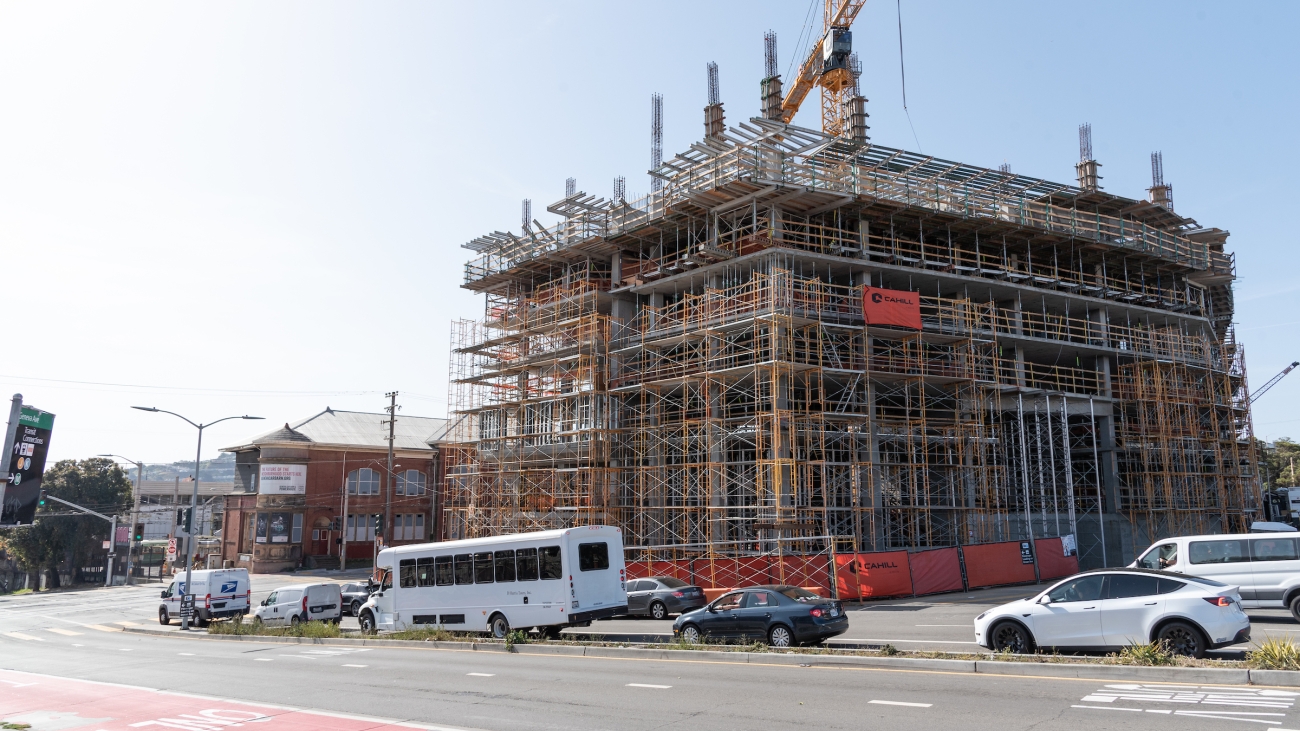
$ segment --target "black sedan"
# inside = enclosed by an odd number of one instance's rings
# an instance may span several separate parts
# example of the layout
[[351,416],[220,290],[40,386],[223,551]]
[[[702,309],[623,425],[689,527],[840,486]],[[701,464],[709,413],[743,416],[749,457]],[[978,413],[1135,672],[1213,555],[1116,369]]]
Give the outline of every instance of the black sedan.
[[674,636],[694,644],[705,639],[766,641],[772,647],[788,647],[801,644],[816,643],[845,632],[848,628],[848,619],[840,602],[819,596],[799,587],[781,585],[752,587],[727,593],[705,607],[682,615],[673,623]]
[[707,599],[702,588],[691,585],[674,577],[663,577],[629,580],[626,590],[628,597],[628,615],[637,616],[649,616],[655,619],[666,619],[669,614],[688,612],[707,604]]
[[367,601],[374,588],[374,584],[364,583],[348,583],[341,586],[342,600],[344,612],[353,616],[357,616],[361,606]]

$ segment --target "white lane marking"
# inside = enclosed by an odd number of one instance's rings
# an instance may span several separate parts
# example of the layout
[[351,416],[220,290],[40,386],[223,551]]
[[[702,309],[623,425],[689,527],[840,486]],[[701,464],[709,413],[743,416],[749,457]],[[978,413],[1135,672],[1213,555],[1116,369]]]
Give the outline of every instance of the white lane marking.
[[972,627],[972,624],[919,624],[915,627]]
[[84,633],[64,629],[60,628],[46,628],[46,631],[62,635],[69,636],[79,636]]
[[110,623],[125,626],[139,626],[139,623],[135,622],[127,621],[115,621]]
[[494,677],[496,674],[481,673],[475,672],[471,672],[466,674],[469,676],[480,677]]
[[20,632],[6,632],[5,635],[19,640],[43,642],[46,640]]
[[179,656],[195,656],[195,654],[193,653],[178,653]]
[[255,661],[267,661],[265,662],[273,661],[273,658],[254,658]]
[[896,706],[915,707],[920,707],[927,708],[932,707],[932,704],[926,703],[902,702],[898,701],[878,700],[869,700],[868,704],[876,704]]
[[88,628],[106,632],[120,632],[121,629],[114,627],[110,627],[98,624],[83,625]]
[[1072,705],[1071,707],[1075,708],[1100,710],[1128,711],[1133,712],[1141,712],[1145,709],[1133,708],[1114,707],[1098,706]]
[[343,664],[342,667],[361,668],[365,668],[369,666],[362,664]]
[[673,686],[667,685],[644,684],[638,683],[628,683],[625,687],[637,687],[641,688],[662,689],[669,689]]
[[118,648],[120,652],[121,651],[128,652],[133,650],[130,648]]

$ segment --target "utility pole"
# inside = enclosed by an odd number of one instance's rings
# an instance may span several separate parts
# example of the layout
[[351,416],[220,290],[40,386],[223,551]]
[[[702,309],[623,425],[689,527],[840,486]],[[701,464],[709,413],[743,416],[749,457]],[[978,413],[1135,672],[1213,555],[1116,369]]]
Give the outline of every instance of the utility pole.
[[395,421],[397,407],[396,398],[399,393],[395,391],[385,394],[390,400],[390,404],[387,410],[389,414],[388,425],[387,484],[387,488],[385,492],[385,507],[383,537],[386,545],[391,545],[392,525],[391,506],[394,489],[394,455]]
[[[139,518],[140,496],[142,488],[143,472],[144,463],[129,459],[120,455],[112,454],[101,454],[96,456],[122,459],[134,465],[137,470],[137,478],[133,487],[133,506],[131,518],[130,536],[127,543],[128,548],[125,583],[130,586],[132,582],[133,554],[132,550],[134,541],[134,529]],[[114,552],[116,549],[116,535],[113,539]]]

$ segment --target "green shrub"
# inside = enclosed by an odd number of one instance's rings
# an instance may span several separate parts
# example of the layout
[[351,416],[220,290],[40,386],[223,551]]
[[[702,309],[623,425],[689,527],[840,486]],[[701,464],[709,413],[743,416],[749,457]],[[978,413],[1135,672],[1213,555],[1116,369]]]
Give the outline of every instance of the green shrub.
[[471,641],[482,638],[479,636],[452,632],[441,626],[429,627],[412,628],[398,631],[385,635],[386,639],[421,641]]
[[1130,645],[1123,648],[1117,656],[1122,664],[1145,666],[1163,666],[1176,664],[1176,659],[1163,642]]
[[886,656],[894,656],[900,654],[900,651],[893,645],[887,643],[880,648],[879,653]]
[[311,621],[288,627],[269,627],[256,623],[243,621],[238,616],[235,620],[212,622],[208,627],[208,633],[216,635],[279,636],[315,638],[337,638],[342,636],[340,626],[333,622]]
[[506,635],[505,642],[507,651],[513,651],[515,645],[526,644],[530,641],[527,631],[517,629],[511,631]]
[[1293,670],[1300,670],[1300,648],[1292,641],[1291,636],[1287,635],[1280,638],[1269,638],[1260,644],[1259,648],[1246,652],[1246,662],[1250,667],[1260,669]]

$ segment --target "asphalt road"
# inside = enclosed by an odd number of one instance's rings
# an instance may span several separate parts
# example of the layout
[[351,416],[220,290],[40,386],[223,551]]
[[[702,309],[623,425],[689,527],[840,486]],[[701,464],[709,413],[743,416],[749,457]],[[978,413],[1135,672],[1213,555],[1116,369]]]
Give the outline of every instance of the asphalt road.
[[[1300,728],[1292,692],[1243,687],[1214,689],[1050,678],[1028,678],[835,667],[813,658],[808,666],[633,660],[535,655],[472,652],[427,649],[350,648],[218,641],[199,633],[158,637],[120,632],[120,626],[156,625],[158,585],[0,598],[0,669],[41,675],[0,674],[0,713],[6,721],[33,722],[34,731],[126,729],[135,717],[116,716],[66,677],[237,700],[461,729],[641,729],[724,725],[728,728],[927,728],[936,724],[963,729],[1078,728],[1081,724],[1120,729]],[[983,608],[1030,592],[1023,588],[852,606],[850,639],[890,641],[900,647],[947,644],[971,651],[969,621]],[[174,697],[131,688],[120,692],[147,694],[128,705],[134,713],[161,712]],[[318,729],[384,728],[385,722],[312,715]],[[1297,628],[1289,617],[1256,617],[1256,635]],[[625,626],[649,628],[667,623],[632,619],[596,623],[591,630],[614,632]],[[277,587],[306,577],[255,577],[255,600]],[[266,717],[264,730],[307,728],[288,716]]]

